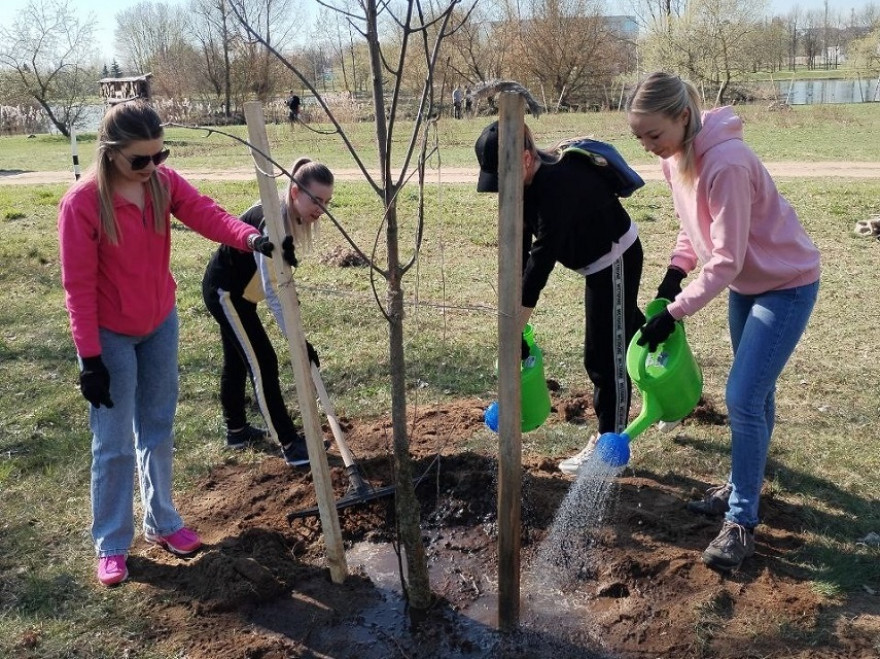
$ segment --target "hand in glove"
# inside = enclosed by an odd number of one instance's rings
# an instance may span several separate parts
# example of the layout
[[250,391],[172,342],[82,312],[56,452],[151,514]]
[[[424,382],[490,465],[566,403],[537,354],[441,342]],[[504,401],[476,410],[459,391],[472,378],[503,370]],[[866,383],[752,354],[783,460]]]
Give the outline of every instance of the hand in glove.
[[95,408],[100,408],[102,404],[111,409],[114,405],[110,397],[110,375],[104,364],[100,355],[82,359],[82,370],[79,377],[81,393],[88,402]]
[[674,301],[677,295],[681,293],[682,289],[681,282],[686,277],[686,273],[680,269],[674,266],[670,266],[667,270],[666,274],[658,288],[656,298],[662,298],[670,301]]
[[266,256],[271,258],[274,247],[269,238],[263,235],[253,234],[248,240],[248,245],[254,252],[258,252]]
[[530,348],[528,344],[523,337],[521,340],[521,361],[527,360],[530,355]]
[[310,362],[315,364],[314,365],[320,369],[320,363],[317,351],[315,349],[310,342],[306,341],[306,345],[308,358]]
[[654,352],[660,344],[664,342],[673,332],[675,328],[675,320],[667,310],[662,311],[648,320],[640,330],[641,335],[636,343],[641,346],[648,345],[649,351]]
[[287,264],[294,268],[298,266],[298,261],[295,254],[295,250],[292,236],[288,235],[282,240],[282,256]]

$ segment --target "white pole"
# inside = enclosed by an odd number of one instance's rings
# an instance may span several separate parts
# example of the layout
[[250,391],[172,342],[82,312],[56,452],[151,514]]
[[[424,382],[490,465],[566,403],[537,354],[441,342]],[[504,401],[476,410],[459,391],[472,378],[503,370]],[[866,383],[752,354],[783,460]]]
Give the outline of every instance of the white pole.
[[80,176],[80,166],[79,162],[76,132],[75,128],[71,123],[70,132],[71,150],[74,174],[76,180],[79,180]]

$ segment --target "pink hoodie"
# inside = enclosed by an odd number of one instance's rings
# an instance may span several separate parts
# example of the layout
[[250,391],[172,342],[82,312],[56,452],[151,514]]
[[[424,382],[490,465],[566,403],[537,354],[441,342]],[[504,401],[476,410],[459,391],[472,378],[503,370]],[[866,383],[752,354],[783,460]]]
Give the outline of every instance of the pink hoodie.
[[703,125],[694,142],[697,176],[692,186],[681,180],[677,172],[677,157],[662,160],[662,169],[672,191],[674,207],[682,227],[670,263],[690,273],[700,261],[703,265],[699,274],[667,308],[675,319],[693,315],[727,287],[746,296],[811,284],[820,278],[820,253],[802,226],[794,210],[780,194],[766,169],[751,149],[743,143],[742,122],[728,106],[702,113]]
[[168,187],[171,205],[165,213],[165,232],[159,235],[153,228],[152,201],[148,193],[144,210],[117,195],[113,202],[120,234],[118,246],[101,238],[99,198],[94,178],[85,178],[70,188],[60,202],[58,219],[61,271],[74,343],[80,357],[92,357],[101,354],[99,326],[130,337],[148,335],[168,316],[175,304],[176,285],[170,269],[171,235],[170,214],[174,215],[187,226],[209,239],[248,251],[247,242],[251,234],[260,235],[256,229],[229,214],[208,197],[201,194],[175,171],[163,165],[158,168],[158,174]]

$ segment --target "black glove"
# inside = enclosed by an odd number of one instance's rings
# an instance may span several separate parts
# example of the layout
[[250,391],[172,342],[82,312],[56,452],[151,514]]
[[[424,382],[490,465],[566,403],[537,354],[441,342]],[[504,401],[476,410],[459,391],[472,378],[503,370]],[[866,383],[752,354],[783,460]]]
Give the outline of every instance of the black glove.
[[282,240],[282,256],[287,264],[294,268],[298,266],[298,261],[295,254],[295,250],[292,236],[288,235]]
[[111,409],[114,405],[110,397],[110,375],[104,364],[100,355],[96,356],[82,359],[82,370],[79,377],[81,393],[95,408],[100,408],[102,404]]
[[656,351],[657,347],[667,339],[674,331],[676,322],[667,309],[663,309],[662,311],[648,320],[640,330],[641,334],[637,342],[638,345],[643,346],[647,344],[650,352]]
[[306,345],[308,358],[310,362],[315,364],[316,367],[320,368],[320,363],[317,351],[310,342],[306,341]]
[[521,361],[527,360],[530,355],[530,348],[528,344],[523,337],[521,340]]
[[681,282],[686,277],[686,273],[677,267],[672,266],[667,269],[666,274],[658,288],[656,298],[666,299],[670,301],[674,301],[677,295],[681,293],[682,289]]
[[258,252],[266,256],[271,258],[274,247],[269,238],[259,234],[251,243],[253,251]]

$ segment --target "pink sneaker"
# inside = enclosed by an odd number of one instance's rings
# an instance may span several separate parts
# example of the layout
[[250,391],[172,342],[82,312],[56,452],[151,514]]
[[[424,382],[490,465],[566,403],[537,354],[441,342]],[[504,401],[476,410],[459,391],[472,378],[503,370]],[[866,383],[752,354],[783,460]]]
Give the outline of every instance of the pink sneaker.
[[145,539],[149,542],[157,544],[178,555],[187,555],[192,553],[201,547],[201,540],[197,533],[185,527],[167,536],[161,536],[148,532],[145,533]]
[[125,555],[111,555],[98,558],[97,579],[105,586],[110,586],[118,584],[127,579],[128,575]]

